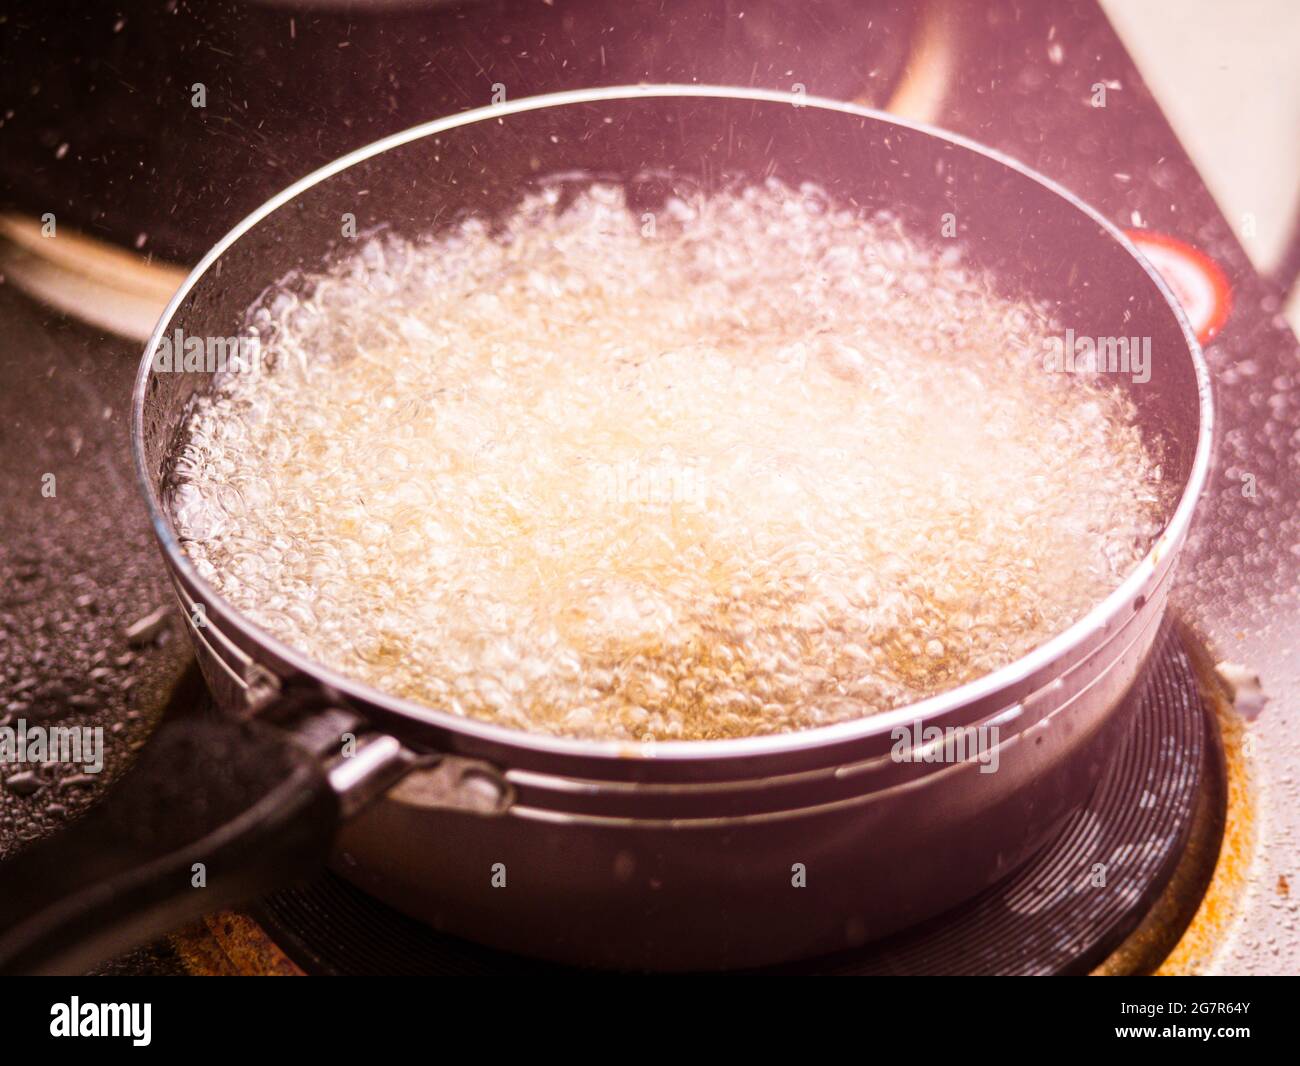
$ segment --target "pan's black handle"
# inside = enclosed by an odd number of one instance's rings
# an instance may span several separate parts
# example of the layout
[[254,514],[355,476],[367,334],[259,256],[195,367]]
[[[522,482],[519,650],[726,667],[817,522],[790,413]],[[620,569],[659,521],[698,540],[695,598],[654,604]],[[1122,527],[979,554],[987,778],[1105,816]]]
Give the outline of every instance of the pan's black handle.
[[340,821],[341,801],[320,754],[294,734],[262,721],[215,717],[178,719],[163,725],[141,751],[136,763],[94,811],[68,829],[0,864],[0,973],[78,973],[104,958],[157,938],[200,915],[247,900],[314,874],[323,864]]

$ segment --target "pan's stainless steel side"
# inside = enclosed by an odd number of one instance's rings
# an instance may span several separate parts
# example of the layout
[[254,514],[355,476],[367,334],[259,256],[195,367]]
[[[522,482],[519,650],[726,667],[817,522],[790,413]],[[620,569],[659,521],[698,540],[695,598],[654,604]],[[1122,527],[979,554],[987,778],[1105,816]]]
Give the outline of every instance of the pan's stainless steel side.
[[[1053,184],[978,146],[850,105],[757,90],[650,86],[557,94],[440,120],[363,149],[293,186],[244,222],[203,260],[168,307],[142,363],[133,409],[136,460],[153,521],[207,676],[220,702],[241,710],[287,680],[317,686],[417,749],[453,756],[451,762],[414,773],[343,828],[338,869],[378,896],[440,928],[496,946],[571,962],[667,969],[751,965],[852,946],[929,916],[985,887],[1026,859],[1089,794],[1127,721],[1124,698],[1153,646],[1177,558],[1206,478],[1213,430],[1208,377],[1195,340],[1164,286],[1115,228]],[[250,624],[202,581],[184,554],[164,507],[168,455],[190,398],[208,384],[207,372],[166,373],[151,360],[163,335],[228,336],[248,328],[243,314],[268,282],[331,255],[341,214],[412,233],[429,232],[462,212],[495,213],[536,182],[563,172],[624,180],[649,199],[677,186],[770,174],[823,185],[839,200],[894,210],[911,226],[937,228],[948,213],[958,219],[966,252],[1017,291],[1047,300],[1079,335],[1151,337],[1154,364],[1150,382],[1125,386],[1180,493],[1163,535],[1123,585],[1070,630],[1003,670],[930,700],[865,720],[781,737],[628,745],[526,735],[395,699],[324,669]],[[997,725],[996,773],[974,761],[949,764],[894,759],[894,730],[918,721],[938,727]]]

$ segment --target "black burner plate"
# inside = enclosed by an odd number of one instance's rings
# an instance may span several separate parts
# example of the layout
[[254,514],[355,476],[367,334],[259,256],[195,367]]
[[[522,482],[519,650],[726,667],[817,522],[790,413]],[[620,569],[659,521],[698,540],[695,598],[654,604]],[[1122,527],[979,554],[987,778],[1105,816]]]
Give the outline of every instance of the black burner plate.
[[[1114,758],[1089,805],[1074,815],[1053,843],[1017,872],[973,900],[917,928],[861,949],[772,968],[763,972],[882,975],[985,974],[1012,975],[1087,973],[1115,949],[1136,927],[1169,880],[1188,838],[1199,793],[1213,767],[1209,719],[1197,686],[1192,662],[1177,633],[1168,628],[1134,698],[1138,701],[1131,733]],[[463,975],[524,973],[560,969],[552,965],[509,955],[437,933],[378,902],[331,873],[303,889],[284,891],[264,900],[253,913],[276,942],[306,973],[329,975],[422,974]]]

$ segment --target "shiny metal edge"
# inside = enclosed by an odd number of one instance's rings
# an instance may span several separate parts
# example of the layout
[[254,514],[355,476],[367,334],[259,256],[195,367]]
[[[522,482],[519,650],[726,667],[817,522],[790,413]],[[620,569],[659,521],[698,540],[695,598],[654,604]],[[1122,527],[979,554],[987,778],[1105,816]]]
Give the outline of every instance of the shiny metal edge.
[[417,139],[464,126],[549,107],[605,101],[675,97],[748,100],[835,111],[916,131],[988,158],[1045,187],[1092,220],[1134,258],[1165,299],[1184,334],[1197,382],[1199,426],[1193,463],[1180,500],[1165,530],[1122,584],[1067,630],[1005,667],[932,698],[863,719],[789,734],[724,740],[656,742],[653,757],[658,762],[748,758],[806,749],[888,733],[896,724],[937,717],[972,700],[987,697],[1052,666],[1096,630],[1105,626],[1159,580],[1185,539],[1209,472],[1214,421],[1211,383],[1207,366],[1191,325],[1165,282],[1118,227],[1059,184],[1004,154],[928,124],[900,119],[878,110],[806,94],[736,87],[662,84],[577,90],[532,97],[469,111],[413,127],[349,153],[291,185],[242,220],[203,257],[167,305],[142,356],[132,396],[131,434],[134,465],[165,560],[208,602],[222,602],[232,622],[248,640],[266,647],[294,670],[322,681],[342,696],[383,708],[408,720],[474,736],[485,742],[546,755],[619,760],[646,758],[637,745],[614,741],[589,741],[532,734],[465,718],[388,695],[318,664],[250,623],[198,576],[168,522],[145,460],[143,414],[153,354],[169,323],[193,287],[228,248],[262,220],[306,190],[364,160]]

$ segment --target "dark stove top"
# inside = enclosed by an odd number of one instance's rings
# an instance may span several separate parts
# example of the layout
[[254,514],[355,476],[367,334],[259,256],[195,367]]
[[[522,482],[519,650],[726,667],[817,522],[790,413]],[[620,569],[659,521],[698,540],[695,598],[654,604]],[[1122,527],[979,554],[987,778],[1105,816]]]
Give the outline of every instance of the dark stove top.
[[[992,4],[812,2],[604,3],[402,5],[399,11],[309,13],[271,4],[128,1],[111,12],[63,0],[10,4],[0,26],[0,207],[35,218],[44,213],[141,255],[188,262],[265,197],[342,152],[441,113],[484,105],[498,84],[512,97],[578,86],[654,79],[749,84],[857,100],[940,125],[1004,151],[1055,179],[1121,225],[1167,233],[1198,248],[1221,266],[1233,291],[1233,313],[1207,351],[1219,404],[1219,457],[1175,600],[1180,613],[1215,645],[1261,672],[1274,702],[1259,721],[1258,772],[1281,780],[1296,758],[1300,591],[1293,545],[1300,542],[1293,462],[1300,396],[1296,341],[1279,315],[1283,292],[1255,272],[1099,8],[1090,0]],[[189,667],[188,650],[170,621],[128,636],[131,626],[171,600],[135,490],[128,451],[127,402],[140,344],[77,323],[28,297],[9,279],[0,281],[0,608],[0,719],[24,715],[107,728],[107,770],[93,779],[46,768],[18,781],[0,772],[0,856],[26,839],[55,831],[94,799],[130,759]],[[1267,935],[1272,883],[1287,872],[1285,849],[1260,849],[1262,900],[1250,915],[1252,938]],[[1232,967],[1250,969],[1258,957],[1246,941],[1229,952]],[[1296,802],[1283,802],[1271,820],[1294,834]],[[1098,82],[1109,87],[1104,109],[1089,103]],[[191,107],[194,84],[207,91],[206,109]],[[56,496],[41,495],[46,473],[56,475]],[[1255,497],[1241,493],[1243,472],[1259,487]]]

